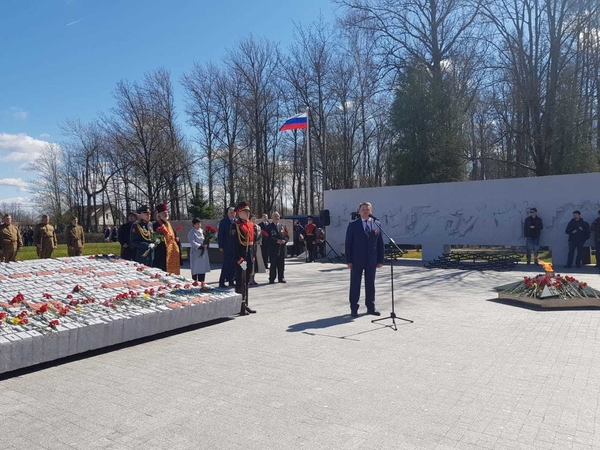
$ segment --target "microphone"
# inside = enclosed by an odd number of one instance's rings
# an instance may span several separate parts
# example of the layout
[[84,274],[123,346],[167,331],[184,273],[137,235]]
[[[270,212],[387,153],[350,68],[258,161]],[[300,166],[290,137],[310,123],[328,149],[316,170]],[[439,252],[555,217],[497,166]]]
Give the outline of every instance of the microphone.
[[371,214],[369,214],[369,217],[376,221],[379,220],[378,218]]

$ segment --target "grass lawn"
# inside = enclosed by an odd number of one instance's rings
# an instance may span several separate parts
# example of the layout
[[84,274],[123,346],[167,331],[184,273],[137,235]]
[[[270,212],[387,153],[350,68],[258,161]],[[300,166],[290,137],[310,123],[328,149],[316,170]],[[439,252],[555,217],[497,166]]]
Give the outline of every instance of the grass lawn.
[[[109,243],[90,243],[85,245],[83,251],[82,255],[105,254],[110,254],[110,253],[118,255],[120,254],[120,244],[111,242]],[[28,247],[23,247],[16,258],[21,261],[35,259],[37,259],[36,249],[33,245]],[[63,243],[55,249],[52,256],[55,257],[67,257],[67,246]]]

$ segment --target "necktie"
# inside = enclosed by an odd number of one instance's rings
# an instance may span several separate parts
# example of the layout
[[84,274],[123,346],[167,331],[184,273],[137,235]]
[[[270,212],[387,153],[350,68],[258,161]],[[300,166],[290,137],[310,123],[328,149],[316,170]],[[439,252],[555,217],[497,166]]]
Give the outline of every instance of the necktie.
[[370,229],[368,221],[364,221],[364,225],[365,233],[368,235],[370,233]]

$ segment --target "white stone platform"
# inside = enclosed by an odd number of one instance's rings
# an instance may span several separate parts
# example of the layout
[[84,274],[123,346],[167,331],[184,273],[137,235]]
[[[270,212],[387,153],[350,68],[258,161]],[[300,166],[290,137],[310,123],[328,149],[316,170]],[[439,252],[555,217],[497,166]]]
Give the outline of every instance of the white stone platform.
[[0,264],[0,374],[18,369],[196,324],[234,315],[240,311],[241,296],[230,291],[214,289],[202,290],[198,284],[184,278],[113,257],[75,257]]

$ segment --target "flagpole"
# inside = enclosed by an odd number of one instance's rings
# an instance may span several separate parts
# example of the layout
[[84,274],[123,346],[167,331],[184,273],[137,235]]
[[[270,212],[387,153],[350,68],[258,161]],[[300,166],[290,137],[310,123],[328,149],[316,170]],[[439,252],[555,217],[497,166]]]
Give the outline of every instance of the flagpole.
[[312,214],[311,205],[312,202],[310,200],[312,196],[311,185],[310,162],[310,135],[309,131],[310,127],[309,122],[309,107],[307,107],[307,115],[306,140],[306,189],[306,200],[307,214]]

